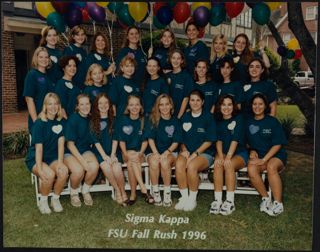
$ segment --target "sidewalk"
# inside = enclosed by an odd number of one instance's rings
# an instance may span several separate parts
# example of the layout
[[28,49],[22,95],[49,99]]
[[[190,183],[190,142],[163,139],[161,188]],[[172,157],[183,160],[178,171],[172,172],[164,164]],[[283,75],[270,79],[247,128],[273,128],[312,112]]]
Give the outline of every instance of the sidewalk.
[[2,117],[3,124],[2,125],[3,129],[3,133],[8,133],[15,132],[28,129],[28,111],[22,111],[18,113],[13,113],[3,114]]

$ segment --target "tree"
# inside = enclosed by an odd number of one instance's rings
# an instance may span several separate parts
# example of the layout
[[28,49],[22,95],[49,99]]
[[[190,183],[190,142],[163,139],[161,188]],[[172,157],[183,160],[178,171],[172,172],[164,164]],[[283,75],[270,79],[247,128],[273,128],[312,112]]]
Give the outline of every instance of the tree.
[[[284,94],[292,99],[292,100],[299,108],[304,115],[307,121],[306,127],[308,132],[314,133],[314,121],[315,109],[314,104],[310,96],[309,96],[303,91],[297,87],[290,77],[288,63],[288,58],[282,57],[280,68],[271,70],[271,74],[274,80],[283,91]],[[287,2],[288,8],[288,15],[289,27],[296,37],[299,42],[302,52],[305,57],[308,64],[313,74],[315,74],[316,62],[316,46],[311,36],[304,23],[303,18],[302,12],[301,3],[295,2]],[[284,43],[277,29],[271,19],[268,24],[268,28],[277,42],[278,46],[283,45],[284,47]]]

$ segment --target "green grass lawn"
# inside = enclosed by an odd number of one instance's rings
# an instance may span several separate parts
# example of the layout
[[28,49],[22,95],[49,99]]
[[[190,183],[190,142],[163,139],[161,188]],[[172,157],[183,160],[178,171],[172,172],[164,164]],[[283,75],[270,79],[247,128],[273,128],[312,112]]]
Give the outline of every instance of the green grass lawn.
[[297,105],[278,105],[277,108],[277,117],[278,119],[291,118],[295,119],[295,126],[293,127],[303,128],[305,120],[306,120],[304,116],[299,109]]
[[[110,192],[103,192],[93,193],[94,206],[88,207],[75,208],[70,205],[69,196],[61,196],[61,201],[65,211],[61,213],[53,213],[48,216],[42,216],[37,208],[34,189],[28,172],[22,159],[4,161],[4,192],[3,211],[4,215],[3,234],[4,247],[32,247],[89,248],[146,248],[179,249],[183,248],[194,249],[236,249],[249,250],[253,249],[264,250],[312,250],[312,207],[313,165],[312,156],[289,152],[289,160],[286,169],[282,175],[284,190],[284,199],[285,213],[275,218],[259,212],[260,197],[255,195],[236,195],[236,211],[229,216],[209,215],[208,210],[210,204],[213,199],[213,191],[199,191],[198,206],[193,212],[182,212],[174,210],[173,206],[168,208],[147,205],[140,197],[135,205],[127,208],[122,207],[112,201]],[[151,233],[149,239],[128,238],[124,239],[108,237],[108,231],[112,228],[127,229],[131,235],[134,229],[141,230],[150,229]],[[161,213],[171,217],[189,217],[189,224],[171,225],[157,222]],[[155,217],[155,223],[143,223],[136,225],[124,221],[127,213],[142,216],[151,216]],[[193,231],[206,232],[206,238],[202,240],[187,240],[182,237],[183,231]],[[168,232],[174,230],[178,235],[176,239],[152,239],[153,230]],[[180,195],[175,191],[172,196],[175,204]]]

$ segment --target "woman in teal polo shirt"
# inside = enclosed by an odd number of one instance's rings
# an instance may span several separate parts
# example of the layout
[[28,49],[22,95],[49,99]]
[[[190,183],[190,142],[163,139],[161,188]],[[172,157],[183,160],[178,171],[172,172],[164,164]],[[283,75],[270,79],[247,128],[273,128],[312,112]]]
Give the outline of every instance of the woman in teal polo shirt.
[[213,157],[215,150],[214,143],[217,139],[216,132],[216,124],[212,114],[203,110],[204,96],[201,91],[195,90],[190,93],[189,100],[191,111],[185,113],[185,114],[180,121],[182,128],[182,139],[183,139],[178,157],[176,163],[176,178],[179,188],[182,197],[178,200],[180,201],[174,206],[176,210],[192,211],[197,205],[196,199],[198,191],[199,181],[198,173],[205,170],[213,164]]
[[[283,146],[288,143],[281,125],[279,121],[275,117],[268,115],[268,102],[266,98],[263,94],[259,93],[253,96],[251,100],[253,115],[247,119],[246,128],[246,135],[250,151],[248,167],[248,171],[251,183],[256,189],[262,197],[262,201],[260,205],[260,211],[266,213],[271,216],[276,216],[280,214],[284,211],[282,200],[282,182],[279,174],[285,167],[287,160],[287,154]],[[261,172],[266,170],[274,201],[269,197],[265,186],[261,177]]]
[[28,150],[26,158],[26,163],[29,170],[31,172],[41,179],[40,190],[41,195],[40,200],[39,209],[42,214],[50,214],[51,210],[48,204],[48,196],[53,188],[53,195],[51,199],[51,206],[55,212],[59,212],[63,211],[59,198],[62,191],[68,178],[68,169],[64,162],[64,138],[63,133],[65,122],[62,116],[61,106],[59,98],[55,93],[48,93],[44,99],[42,110],[32,129],[31,145]]

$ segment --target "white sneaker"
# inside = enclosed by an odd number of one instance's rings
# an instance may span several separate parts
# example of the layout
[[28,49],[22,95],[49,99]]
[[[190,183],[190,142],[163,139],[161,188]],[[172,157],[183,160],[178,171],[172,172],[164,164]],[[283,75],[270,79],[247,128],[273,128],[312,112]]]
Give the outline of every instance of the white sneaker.
[[180,197],[182,198],[179,198],[179,202],[175,205],[175,209],[178,210],[183,210],[186,203],[187,203],[188,197],[184,198]]
[[274,201],[271,207],[267,213],[271,216],[276,216],[280,214],[284,211],[283,203],[277,202],[279,201]]
[[43,214],[50,214],[52,212],[50,208],[49,209],[48,201],[46,200],[40,200],[39,207],[40,212]]
[[90,192],[86,193],[82,193],[82,194],[84,201],[85,205],[90,206],[94,205],[93,204],[93,202]]
[[162,201],[160,193],[160,191],[154,191],[153,194],[154,201],[154,205],[159,206],[163,205],[162,204]]
[[196,208],[197,204],[198,203],[194,200],[188,200],[184,206],[183,210],[186,211],[192,211]]
[[234,210],[235,212],[235,206],[233,202],[227,200],[225,201],[224,202],[221,207],[220,212],[223,215],[230,215]]
[[51,207],[52,207],[54,212],[62,212],[63,210],[63,208],[59,200],[59,198],[57,199],[51,198]]
[[165,192],[164,195],[163,206],[166,207],[170,207],[172,205],[171,192],[169,191],[170,192]]
[[216,215],[220,213],[221,205],[222,207],[222,202],[220,201],[214,200],[211,204],[210,208],[209,213],[214,214]]
[[270,197],[266,198],[263,198],[261,203],[260,206],[260,211],[263,212],[268,213],[269,209],[271,209],[272,205],[272,201],[271,201]]

